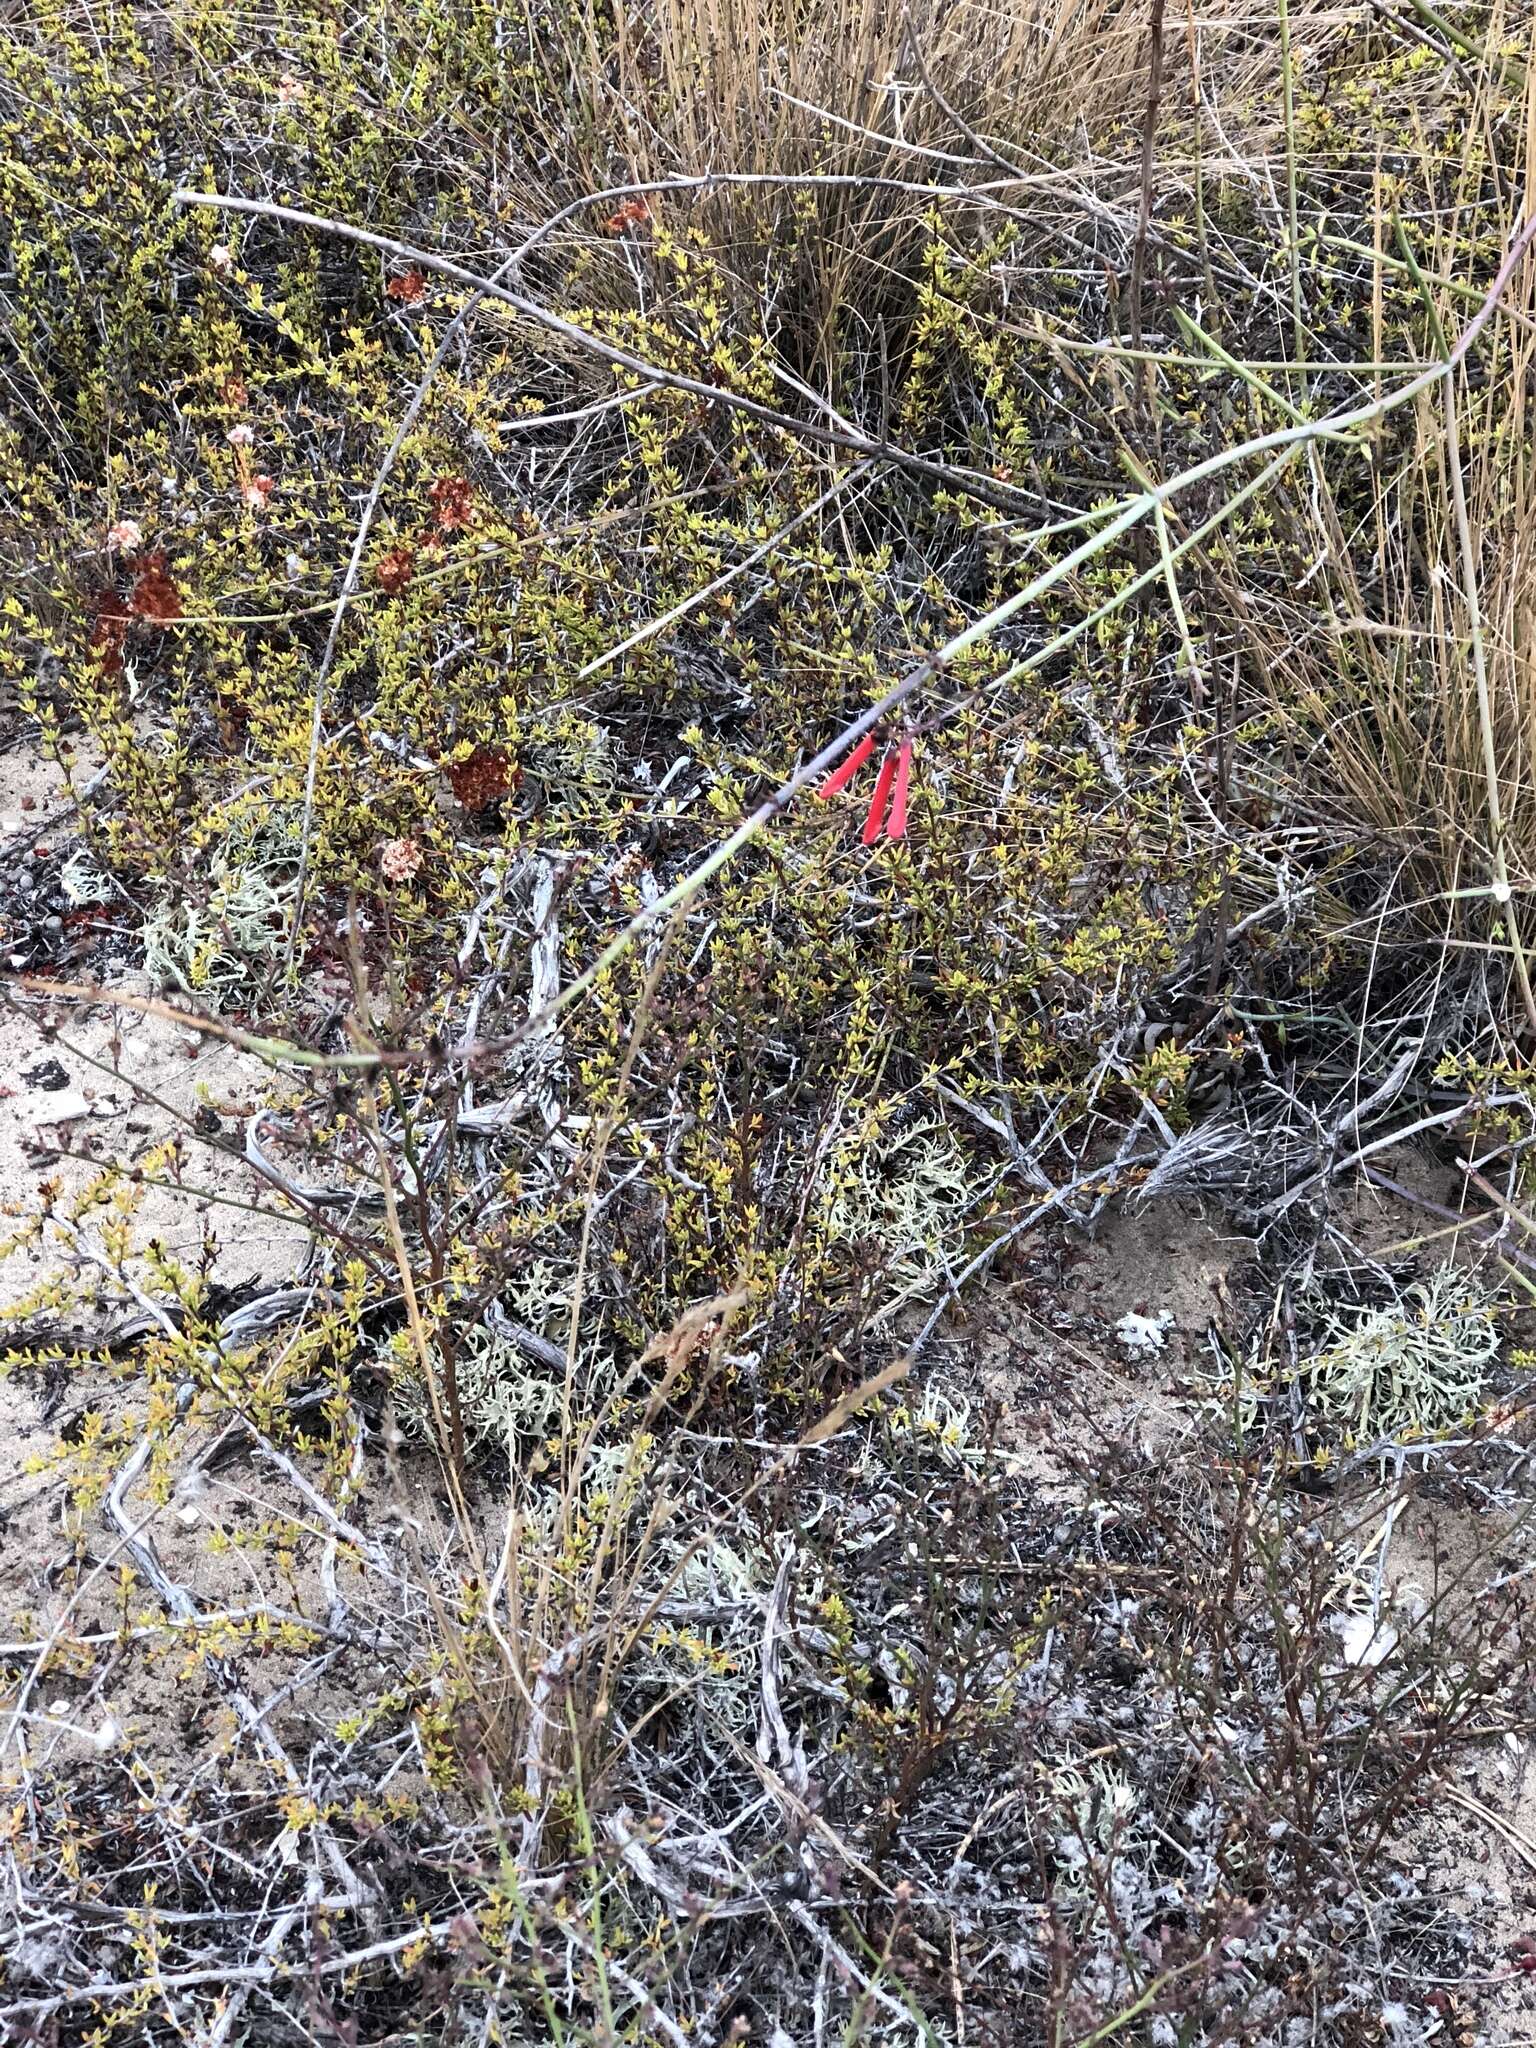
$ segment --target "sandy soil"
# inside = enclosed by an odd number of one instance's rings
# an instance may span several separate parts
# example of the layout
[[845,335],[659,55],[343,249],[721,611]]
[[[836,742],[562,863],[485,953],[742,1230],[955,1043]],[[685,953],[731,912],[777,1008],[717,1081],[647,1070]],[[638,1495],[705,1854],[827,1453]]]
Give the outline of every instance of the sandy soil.
[[[227,1289],[253,1286],[291,1273],[308,1240],[304,1227],[282,1214],[280,1200],[238,1155],[245,1120],[264,1103],[272,1077],[262,1063],[242,1052],[131,1009],[36,1001],[0,1016],[0,1141],[0,1198],[11,1226],[42,1208],[41,1188],[48,1183],[67,1204],[112,1167],[142,1170],[155,1154],[137,1216],[136,1233],[190,1266],[199,1266],[207,1249],[212,1276]],[[80,1262],[69,1230],[44,1228],[42,1239],[0,1255],[0,1307],[11,1307],[62,1262]],[[82,1221],[81,1236],[99,1246],[100,1232]],[[168,1139],[179,1145],[175,1159],[159,1158]]]
[[[0,1010],[0,1311],[16,1333],[60,1347],[97,1344],[135,1313],[150,1260],[168,1258],[206,1275],[226,1303],[293,1281],[304,1259],[309,1233],[241,1156],[245,1120],[268,1099],[273,1077],[258,1059],[122,1003],[87,1004],[11,987]],[[65,1455],[89,1433],[127,1454],[141,1433],[144,1388],[128,1354],[117,1369],[98,1364],[0,1374],[0,1636],[12,1643],[110,1635],[123,1619],[113,1585],[121,1547],[99,1509],[83,1515],[73,1504]],[[33,1767],[119,1746],[157,1766],[183,1766],[230,1709],[208,1671],[186,1671],[150,1595],[138,1620],[146,1632],[136,1649],[72,1653],[66,1667],[40,1668],[26,1744]],[[260,1599],[257,1565],[241,1546],[240,1530],[263,1519],[244,1479],[198,1480],[161,1503],[135,1503],[172,1579],[188,1584],[200,1609],[219,1614]],[[67,852],[78,830],[71,786],[56,765],[15,750],[0,758],[0,916],[33,914],[19,883],[23,857]],[[139,998],[155,992],[100,943],[82,978],[105,977],[116,995]],[[314,1613],[320,1600],[312,1585],[284,1588],[284,1599]],[[82,758],[72,780],[87,782],[95,764]],[[126,1251],[113,1237],[124,1216],[130,1232]],[[196,1438],[177,1450],[195,1465]]]

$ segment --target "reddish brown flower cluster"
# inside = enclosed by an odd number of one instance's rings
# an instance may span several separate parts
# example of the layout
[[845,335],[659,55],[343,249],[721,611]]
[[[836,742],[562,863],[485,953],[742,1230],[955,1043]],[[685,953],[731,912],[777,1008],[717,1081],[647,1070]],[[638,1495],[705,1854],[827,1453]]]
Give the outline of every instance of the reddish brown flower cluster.
[[375,566],[374,573],[378,586],[390,595],[397,595],[413,579],[420,552],[438,547],[451,533],[469,528],[474,516],[474,488],[466,477],[445,474],[429,485],[427,494],[431,505],[430,523],[412,538],[401,542],[381,556]]
[[399,594],[411,580],[415,572],[416,550],[408,545],[402,545],[388,551],[379,560],[375,569],[375,575],[380,588],[390,595]]
[[[887,747],[883,755],[861,837],[865,847],[874,844],[883,834],[891,840],[902,840],[907,834],[908,802],[913,740],[905,736],[894,749]],[[875,751],[875,737],[867,734],[825,781],[817,793],[822,800],[829,800],[848,786]]]
[[135,616],[154,624],[164,625],[182,617],[183,606],[180,592],[166,570],[166,556],[162,549],[138,556],[133,564],[136,574],[128,599],[128,609]]
[[479,748],[464,760],[446,764],[446,773],[454,795],[468,812],[482,811],[512,792],[518,779],[506,754],[497,749]]
[[425,296],[426,286],[424,275],[416,268],[410,268],[390,278],[385,285],[386,295],[397,302],[408,305],[420,303]]
[[435,480],[429,488],[428,495],[433,507],[433,518],[439,530],[445,533],[467,528],[473,514],[473,486],[463,476],[443,476]]
[[90,642],[91,651],[97,655],[106,674],[114,676],[120,673],[123,665],[123,649],[132,615],[117,590],[109,588],[95,594],[92,600],[95,620]]
[[631,228],[639,229],[648,226],[652,218],[650,208],[643,197],[636,196],[624,201],[615,213],[601,223],[605,232],[616,237]]
[[93,595],[91,603],[95,618],[90,644],[108,675],[120,674],[128,629],[136,620],[160,628],[182,617],[184,608],[181,593],[167,571],[165,551],[155,550],[129,557],[125,564],[134,577],[126,599],[111,585]]

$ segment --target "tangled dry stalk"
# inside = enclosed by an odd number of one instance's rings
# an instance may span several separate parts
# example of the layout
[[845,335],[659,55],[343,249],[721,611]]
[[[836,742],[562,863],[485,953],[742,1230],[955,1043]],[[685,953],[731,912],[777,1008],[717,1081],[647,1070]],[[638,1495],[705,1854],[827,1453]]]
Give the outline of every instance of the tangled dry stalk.
[[[1532,874],[1528,736],[1531,26],[1527,12],[979,6],[590,5],[135,10],[50,0],[0,41],[4,741],[5,1042],[18,1078],[0,1105],[8,1346],[0,1382],[0,2030],[22,2042],[362,2042],[1150,2044],[1517,2040],[1528,2023],[1529,1429]],[[869,738],[900,824],[866,829],[836,767]],[[1492,1830],[1484,1877],[1453,1859],[1468,1814]],[[231,1254],[258,1228],[282,1249],[231,1278]]]

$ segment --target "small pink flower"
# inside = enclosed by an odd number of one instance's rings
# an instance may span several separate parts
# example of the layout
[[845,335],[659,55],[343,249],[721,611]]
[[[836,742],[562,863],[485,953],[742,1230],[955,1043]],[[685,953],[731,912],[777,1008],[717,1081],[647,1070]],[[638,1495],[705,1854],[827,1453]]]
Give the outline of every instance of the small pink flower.
[[229,444],[237,448],[247,448],[253,446],[255,439],[255,432],[248,424],[242,423],[229,429],[226,438]]
[[253,511],[260,512],[265,509],[275,487],[274,479],[268,475],[258,474],[249,479],[241,485],[241,496],[245,505]]
[[390,883],[400,884],[412,880],[421,868],[423,856],[419,844],[412,838],[399,838],[385,842],[379,851],[379,867],[383,878]]
[[108,549],[113,552],[135,553],[142,549],[144,537],[141,527],[133,519],[122,519],[107,530],[106,541]]
[[292,73],[283,73],[278,83],[277,96],[279,104],[286,107],[298,104],[304,99],[306,89],[302,80]]

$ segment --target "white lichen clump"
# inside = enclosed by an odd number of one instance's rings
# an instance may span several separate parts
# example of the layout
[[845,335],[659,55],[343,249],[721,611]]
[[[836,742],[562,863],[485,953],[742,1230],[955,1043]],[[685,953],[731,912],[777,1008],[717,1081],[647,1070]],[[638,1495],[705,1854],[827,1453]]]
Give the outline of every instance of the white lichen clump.
[[[462,1332],[455,1359],[456,1393],[467,1441],[514,1455],[519,1449],[552,1438],[558,1433],[566,1391],[565,1374],[531,1356],[512,1336],[488,1322]],[[507,1286],[502,1306],[513,1321],[564,1348],[570,1309],[570,1279],[546,1259],[536,1259]],[[433,1425],[431,1400],[410,1345],[399,1337],[392,1344],[396,1375],[397,1418],[403,1430],[416,1441],[431,1441]],[[595,1392],[593,1360],[583,1359],[584,1386]]]
[[1455,1427],[1478,1409],[1487,1372],[1496,1357],[1499,1341],[1492,1300],[1486,1285],[1473,1273],[1446,1266],[1406,1291],[1400,1302],[1348,1318],[1330,1317],[1326,1344],[1304,1365],[1300,1377],[1313,1409],[1361,1439],[1429,1435]]
[[889,1290],[872,1320],[887,1321],[905,1302],[931,1295],[944,1284],[963,1249],[966,1217],[981,1191],[954,1138],[938,1120],[924,1118],[901,1131],[851,1137],[838,1148],[828,1171],[823,1225],[827,1238],[846,1244],[858,1257],[873,1255],[883,1269]]
[[183,884],[163,886],[160,899],[143,927],[144,967],[154,985],[216,1000],[239,989],[258,968],[279,958],[285,950],[297,886],[300,839],[296,821],[282,814],[240,817],[205,857],[206,888],[192,891]]
[[1117,1341],[1131,1358],[1141,1359],[1157,1355],[1165,1349],[1168,1332],[1174,1327],[1175,1319],[1171,1312],[1165,1310],[1154,1316],[1130,1312],[1121,1317],[1114,1328]]

